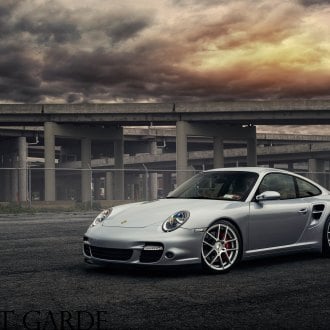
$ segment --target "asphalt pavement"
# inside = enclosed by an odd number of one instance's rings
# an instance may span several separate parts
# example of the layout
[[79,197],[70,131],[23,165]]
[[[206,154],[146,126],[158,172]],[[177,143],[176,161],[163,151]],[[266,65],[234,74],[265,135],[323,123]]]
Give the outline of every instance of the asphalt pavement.
[[36,214],[28,215],[0,215],[0,329],[81,329],[171,329],[201,329],[262,329],[294,328],[307,329],[330,329],[330,259],[324,259],[316,254],[303,254],[250,261],[242,263],[228,274],[220,275],[206,275],[197,267],[188,267],[165,269],[161,268],[101,267],[84,264],[82,253],[82,236],[96,213],[85,213]]

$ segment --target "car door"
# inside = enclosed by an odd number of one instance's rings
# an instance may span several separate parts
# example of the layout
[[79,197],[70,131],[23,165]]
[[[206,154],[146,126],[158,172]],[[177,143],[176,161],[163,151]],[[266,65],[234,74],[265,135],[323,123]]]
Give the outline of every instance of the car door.
[[250,206],[249,231],[249,239],[248,250],[255,250],[273,248],[281,246],[292,245],[298,241],[307,225],[310,217],[311,209],[310,203],[302,198],[297,198],[297,191],[294,177],[290,175],[279,173],[270,173],[265,176],[262,181],[257,192],[259,194],[265,191],[276,191],[280,193],[281,199],[277,200],[259,201],[251,201]]

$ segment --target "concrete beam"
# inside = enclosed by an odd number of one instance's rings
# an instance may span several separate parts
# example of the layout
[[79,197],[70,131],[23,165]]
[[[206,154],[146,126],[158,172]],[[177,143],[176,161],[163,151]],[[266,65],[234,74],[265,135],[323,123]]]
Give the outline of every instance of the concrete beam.
[[330,100],[266,100],[264,101],[243,101],[221,102],[162,104],[141,103],[133,104],[69,104],[25,105],[0,105],[0,122],[10,125],[27,125],[42,124],[48,121],[63,123],[97,123],[101,124],[110,123],[122,125],[148,125],[152,123],[156,125],[165,124],[174,124],[178,121],[213,123],[217,121],[223,124],[236,124],[240,125],[259,124],[273,125],[282,124],[293,125],[304,124],[308,125],[315,124],[330,124]]
[[80,125],[80,126],[69,124],[58,124],[54,123],[53,126],[55,136],[62,137],[80,138],[85,137],[91,138],[93,140],[119,139],[122,137],[122,128],[116,126],[110,127],[92,127]]

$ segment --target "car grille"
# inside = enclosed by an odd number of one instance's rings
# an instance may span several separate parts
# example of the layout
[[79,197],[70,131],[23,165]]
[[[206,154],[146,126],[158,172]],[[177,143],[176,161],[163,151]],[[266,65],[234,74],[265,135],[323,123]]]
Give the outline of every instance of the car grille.
[[144,247],[140,255],[140,262],[145,263],[151,263],[159,261],[163,254],[164,248],[163,244],[162,244],[158,242],[146,242]]
[[106,248],[91,246],[90,247],[92,256],[96,258],[110,260],[119,260],[123,261],[128,260],[132,257],[133,251],[132,249],[124,249]]
[[89,245],[88,244],[84,244],[84,253],[88,256],[90,256],[90,252]]
[[140,262],[146,263],[157,262],[161,257],[163,253],[163,250],[155,250],[157,251],[150,250],[152,251],[146,250],[142,250],[141,253],[140,258]]

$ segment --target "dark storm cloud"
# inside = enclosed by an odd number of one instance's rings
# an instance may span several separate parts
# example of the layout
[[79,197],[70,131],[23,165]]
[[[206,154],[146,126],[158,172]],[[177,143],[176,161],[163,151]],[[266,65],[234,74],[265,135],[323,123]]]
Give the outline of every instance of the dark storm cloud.
[[299,0],[300,3],[306,6],[321,5],[328,5],[330,4],[330,0]]
[[151,18],[144,17],[146,18],[123,17],[121,18],[117,18],[114,20],[110,20],[109,24],[106,27],[106,34],[111,38],[113,42],[117,42],[131,38],[137,35],[141,31],[150,25]]
[[0,82],[0,92],[1,98],[6,100],[11,98],[22,101],[34,101],[36,102],[40,100],[40,92],[39,88],[41,84],[41,80],[37,76],[39,75],[36,71],[39,66],[39,63],[31,58],[25,55],[23,49],[21,47],[13,46],[4,51],[3,48],[0,52],[0,73],[1,77]]
[[8,0],[4,0],[0,2],[0,37],[5,36],[11,33],[11,26],[9,22],[11,15],[13,11],[17,6],[19,1]]
[[330,74],[328,65],[330,46],[326,32],[329,12],[324,6],[309,6],[313,4],[325,4],[325,1],[304,1],[304,6],[299,1],[261,0],[203,1],[185,0],[150,2],[143,0],[136,2],[114,0],[107,2],[95,0],[92,7],[88,7],[89,1],[85,0],[75,1],[65,4],[64,0],[44,1],[2,1],[0,5],[0,32],[4,31],[0,40],[0,100],[16,102],[64,102],[68,103],[91,102],[178,101],[241,99],[251,98],[322,97],[329,96]]
[[77,24],[75,21],[74,12],[70,10],[65,10],[55,3],[48,2],[43,5],[40,5],[36,10],[32,10],[22,17],[18,19],[14,28],[22,33],[28,32],[33,37],[35,37],[38,43],[46,44],[52,42],[59,43],[76,41],[80,39],[80,35]]
[[54,19],[46,19],[46,18],[35,21],[32,19],[24,18],[16,25],[16,29],[17,29],[23,32],[27,32],[37,37],[37,41],[42,44],[52,42],[60,43],[74,41],[80,39],[80,34],[75,25],[70,23],[66,19],[57,17]]

